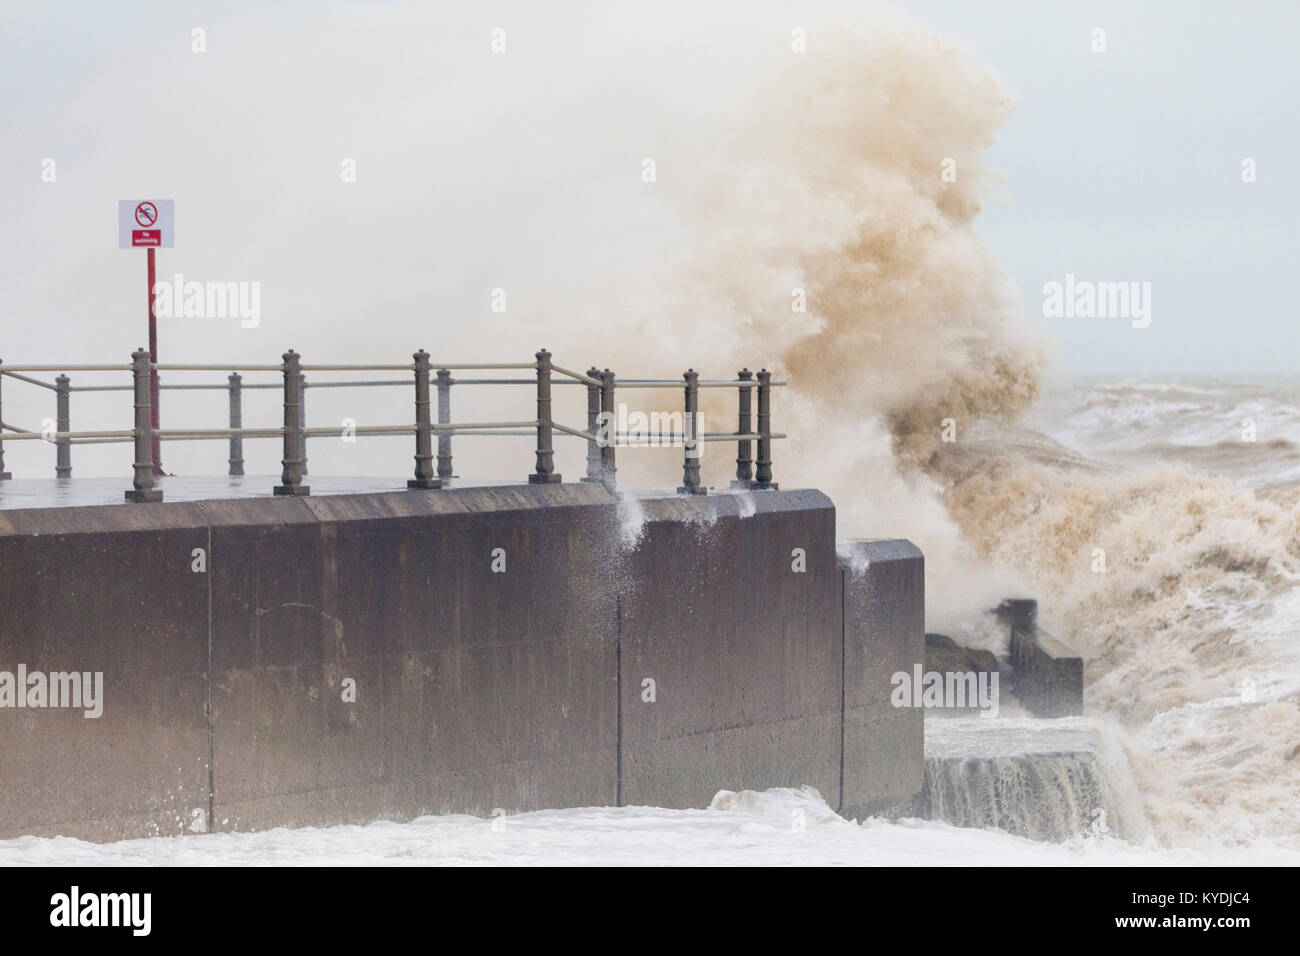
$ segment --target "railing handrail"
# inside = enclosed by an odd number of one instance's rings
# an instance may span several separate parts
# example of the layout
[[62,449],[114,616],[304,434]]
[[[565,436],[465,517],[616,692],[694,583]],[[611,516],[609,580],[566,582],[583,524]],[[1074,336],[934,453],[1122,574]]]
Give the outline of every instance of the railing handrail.
[[553,364],[551,367],[553,371],[558,372],[582,384],[586,384],[590,386],[599,387],[602,383],[600,380]]
[[52,383],[45,382],[25,375],[19,374],[8,369],[4,369],[0,368],[0,375],[6,375],[15,379],[50,390],[56,390],[57,386]]
[[[456,435],[537,436],[536,466],[529,483],[553,483],[561,480],[553,465],[552,434],[580,438],[589,444],[586,481],[599,481],[615,489],[615,448],[679,445],[685,449],[682,493],[701,494],[699,443],[734,441],[738,447],[736,488],[772,489],[770,443],[787,435],[771,431],[770,388],[787,385],[764,370],[754,373],[742,368],[735,379],[703,380],[691,369],[680,379],[617,379],[612,371],[592,367],[585,373],[555,365],[546,349],[538,352],[533,362],[487,363],[434,363],[423,349],[414,354],[412,363],[388,364],[348,363],[303,364],[297,352],[287,351],[279,364],[153,363],[141,348],[128,364],[0,364],[0,376],[57,392],[57,430],[31,431],[0,421],[0,478],[12,477],[4,469],[4,442],[44,440],[58,446],[58,476],[71,477],[70,448],[73,444],[135,442],[135,478],[128,501],[160,501],[163,493],[154,486],[159,442],[224,439],[230,442],[229,474],[243,475],[242,439],[280,438],[284,443],[282,484],[273,489],[277,495],[306,495],[306,439],[339,435],[414,435],[416,440],[416,478],[407,484],[413,488],[437,488],[453,477],[450,439]],[[414,381],[416,417],[414,423],[307,427],[303,412],[303,392],[312,388],[411,386]],[[537,417],[525,420],[482,422],[451,422],[449,389],[456,385],[526,385],[537,388]],[[230,399],[230,428],[156,428],[151,423],[151,378],[159,390],[226,390]],[[616,388],[683,388],[685,402],[679,427],[618,430],[609,426],[618,419],[614,399]],[[127,430],[74,431],[69,424],[69,397],[72,392],[134,391],[135,427]],[[740,410],[736,431],[703,432],[698,428],[700,388],[736,388]],[[241,394],[244,389],[281,389],[284,394],[284,422],[276,427],[243,427]],[[588,427],[578,428],[553,420],[550,391],[553,384],[580,385],[588,390]],[[413,379],[308,382],[305,372],[399,371],[413,373]],[[114,372],[131,371],[130,385],[71,385],[67,372]],[[227,372],[226,385],[200,382],[157,383],[157,372]],[[534,378],[453,378],[452,370],[510,370],[533,369]],[[283,382],[242,382],[244,373],[279,372]],[[26,372],[59,372],[54,384],[30,377]],[[437,421],[433,421],[431,389],[437,388]],[[757,394],[757,428],[753,418],[752,394]],[[757,462],[749,456],[753,441],[758,443]],[[432,439],[437,436],[436,477]]]
[[[683,388],[683,382],[672,380],[632,380],[619,378],[618,387],[651,388]],[[696,387],[735,387],[747,389],[759,387],[759,383],[755,381],[741,380],[729,381],[721,380],[699,381]],[[783,381],[773,381],[768,384],[774,387],[786,386],[789,382]]]
[[[70,365],[26,364],[18,365],[6,365],[0,366],[0,374],[11,375],[15,372],[57,372],[80,371],[132,371],[132,365],[104,364]],[[46,384],[38,382],[36,384]]]

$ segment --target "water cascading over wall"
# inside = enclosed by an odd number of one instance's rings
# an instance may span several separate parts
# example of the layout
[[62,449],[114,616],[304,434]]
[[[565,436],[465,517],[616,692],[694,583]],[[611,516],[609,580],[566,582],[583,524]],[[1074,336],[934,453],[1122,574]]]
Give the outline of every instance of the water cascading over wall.
[[1061,842],[1081,837],[1109,836],[1132,840],[1144,837],[1148,829],[1134,791],[1132,776],[1125,757],[1107,746],[1105,732],[1088,718],[1042,719],[1004,716],[996,719],[931,717],[927,722],[924,779],[920,792],[889,813],[894,817],[920,817],[963,827],[998,829],[1035,840]]

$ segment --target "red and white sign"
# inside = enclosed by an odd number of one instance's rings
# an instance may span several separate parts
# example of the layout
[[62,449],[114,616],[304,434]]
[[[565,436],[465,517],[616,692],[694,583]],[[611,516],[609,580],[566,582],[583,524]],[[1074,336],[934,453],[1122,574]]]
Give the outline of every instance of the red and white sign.
[[161,247],[171,249],[174,245],[174,200],[120,200],[119,205],[119,248]]

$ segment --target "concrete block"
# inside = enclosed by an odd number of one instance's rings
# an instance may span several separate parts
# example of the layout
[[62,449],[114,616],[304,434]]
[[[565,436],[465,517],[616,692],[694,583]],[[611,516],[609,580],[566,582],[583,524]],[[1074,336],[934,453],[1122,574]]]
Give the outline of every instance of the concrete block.
[[[644,500],[645,523],[640,543],[620,561],[622,746],[622,800],[626,804],[704,808],[719,789],[754,789],[811,784],[833,801],[838,791],[841,658],[839,595],[840,582],[834,554],[834,506],[816,491],[767,491],[750,494]],[[654,680],[656,701],[643,701],[643,681]],[[802,549],[805,571],[795,571],[795,549]]]
[[1012,688],[1016,696],[1035,717],[1050,718],[1081,715],[1083,711],[1083,660],[1075,651],[1037,626],[1037,602],[1031,599],[1006,599],[994,612],[1010,631],[1010,660],[1012,672]]
[[840,565],[843,578],[844,710],[843,770],[840,814],[860,818],[887,810],[917,793],[923,784],[923,708],[895,708],[891,703],[891,676],[899,670],[911,674],[915,666],[924,664],[924,559],[919,549],[909,541],[885,539],[853,542],[841,551]]

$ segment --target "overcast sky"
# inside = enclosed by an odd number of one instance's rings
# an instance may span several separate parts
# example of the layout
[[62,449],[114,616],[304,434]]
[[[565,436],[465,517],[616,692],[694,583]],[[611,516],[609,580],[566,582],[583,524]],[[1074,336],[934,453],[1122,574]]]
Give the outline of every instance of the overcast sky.
[[[1020,290],[1025,312],[1041,314],[1044,283],[1065,278],[1151,283],[1151,325],[1142,330],[1116,319],[1040,318],[1059,341],[1065,368],[1076,373],[1147,374],[1286,372],[1292,370],[1300,188],[1297,184],[1300,5],[1293,3],[899,1],[892,5],[979,52],[1019,103],[991,153],[1006,178],[981,215],[981,231]],[[375,185],[376,161],[351,222],[368,239],[361,254],[306,212],[257,219],[258,198],[273,207],[283,191],[264,170],[312,160],[298,124],[311,120],[313,135],[337,141],[317,182],[301,175],[302,209],[311,210],[310,191],[337,181],[337,155],[355,154],[390,123],[436,123],[420,94],[388,80],[408,63],[450,55],[436,30],[405,38],[390,54],[339,67],[339,38],[355,28],[357,4],[126,2],[104,4],[2,2],[0,20],[1,198],[8,210],[0,250],[0,357],[95,359],[141,337],[118,329],[143,278],[113,247],[115,198],[154,193],[174,196],[191,270],[223,275],[265,274],[280,244],[310,250],[317,274],[359,287],[376,282],[414,294],[423,287],[408,265],[385,275],[385,241],[418,260],[422,235],[367,226],[365,203],[405,202]],[[538,124],[545,118],[513,116],[508,104],[481,97],[473,72],[454,78],[455,100],[469,117],[488,113],[503,123]],[[323,311],[338,291],[305,288],[286,266],[280,273],[279,308]],[[485,30],[506,15],[491,5],[467,3],[445,17],[449,29]],[[798,23],[816,10],[854,23],[856,4],[766,3]],[[579,30],[583,18],[618,8],[554,4],[556,30]],[[431,184],[457,159],[455,143],[421,163]],[[692,30],[688,6],[658,5],[660,19]],[[208,29],[209,53],[197,58],[190,49],[192,27]],[[398,24],[394,4],[375,3],[365,17]],[[58,186],[39,180],[45,157],[58,159]],[[1256,163],[1257,182],[1242,183],[1244,159]],[[1105,53],[1091,50],[1097,28],[1105,30]],[[322,72],[305,79],[300,64],[317,62]],[[443,262],[458,255],[443,242],[436,251]],[[239,230],[237,245],[212,238]]]
[[[1152,282],[1152,325],[1140,331],[1102,320],[1052,320],[1067,366],[1075,371],[1134,373],[1296,371],[1296,279],[1300,250],[1300,110],[1295,102],[1300,79],[1295,41],[1300,32],[1300,4],[1260,2],[1073,2],[911,0],[900,5],[937,31],[969,41],[1000,74],[1020,104],[991,155],[1007,175],[1005,205],[989,205],[981,228],[1031,308],[1042,305],[1042,284],[1072,272],[1080,278]],[[1245,185],[1241,176],[1243,158],[1255,159],[1258,181]],[[1093,29],[1105,29],[1106,53],[1090,52]]]

